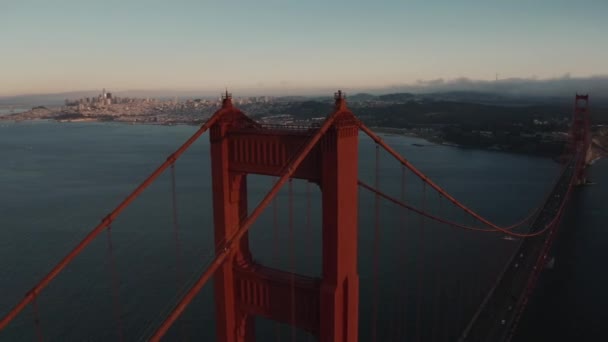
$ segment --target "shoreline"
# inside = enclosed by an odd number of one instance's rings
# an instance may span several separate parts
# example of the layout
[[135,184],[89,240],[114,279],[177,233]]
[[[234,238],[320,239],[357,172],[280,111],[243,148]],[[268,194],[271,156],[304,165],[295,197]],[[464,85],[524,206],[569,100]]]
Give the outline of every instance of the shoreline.
[[[478,146],[470,146],[457,144],[446,140],[441,139],[435,136],[430,136],[409,131],[405,129],[386,127],[372,127],[376,132],[385,134],[398,135],[412,137],[421,139],[437,146],[442,146],[455,147],[461,149],[465,149],[512,154],[530,156],[540,158],[548,158],[557,161],[558,156],[553,156],[541,153],[529,153],[515,150],[490,148]],[[589,165],[593,165],[597,161],[608,157],[608,154],[605,148],[591,145],[590,148],[594,156],[589,162]]]
[[13,123],[18,124],[26,122],[49,122],[65,124],[76,123],[74,124],[85,123],[113,123],[125,125],[140,125],[163,126],[199,126],[201,123],[187,122],[171,122],[169,123],[146,121],[139,122],[135,121],[109,120],[101,120],[94,118],[65,119],[43,118],[33,118],[31,119],[21,119],[17,120],[13,119],[0,119],[0,123],[1,122]]
[[[375,126],[373,128],[377,133],[416,138],[421,139],[435,146],[442,146],[453,147],[461,149],[475,150],[493,152],[532,156],[540,158],[549,158],[555,160],[557,156],[551,156],[540,153],[529,153],[513,150],[505,149],[487,148],[479,146],[470,146],[457,144],[440,138],[436,136],[431,136],[410,131],[403,128],[381,127]],[[74,123],[112,123],[128,125],[172,126],[200,126],[204,120],[200,123],[190,122],[161,122],[145,121],[107,120],[102,120],[98,118],[82,118],[66,119],[44,118],[8,119],[9,116],[0,116],[0,122],[20,123],[25,122],[52,122],[65,124]],[[588,163],[591,165],[600,159],[608,157],[605,153],[599,153]]]
[[396,132],[403,129],[398,129],[387,127],[371,127],[379,133],[412,137],[421,139],[437,146],[453,147],[465,150],[473,150],[520,155],[530,156],[532,157],[556,160],[556,157],[540,153],[528,153],[514,150],[491,148],[486,148],[479,146],[471,146],[458,144],[432,136],[405,131],[401,132]]

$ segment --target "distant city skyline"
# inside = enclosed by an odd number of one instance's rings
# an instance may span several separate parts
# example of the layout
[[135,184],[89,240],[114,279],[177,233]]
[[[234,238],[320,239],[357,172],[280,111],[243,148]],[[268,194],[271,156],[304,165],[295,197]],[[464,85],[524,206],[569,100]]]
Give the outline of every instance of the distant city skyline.
[[491,81],[518,78],[537,80],[591,77],[597,75],[608,75],[608,46],[604,43],[608,25],[604,17],[608,10],[608,0],[563,1],[511,1],[499,4],[485,1],[385,1],[381,3],[359,0],[330,2],[318,0],[300,1],[146,1],[24,0],[4,0],[0,12],[0,42],[3,54],[0,66],[0,96],[54,93],[109,88],[119,91],[133,90],[214,93],[225,87],[247,94],[313,94],[339,88],[363,90],[370,89],[396,89],[403,85],[425,86],[438,82],[455,85],[465,77],[472,80]]

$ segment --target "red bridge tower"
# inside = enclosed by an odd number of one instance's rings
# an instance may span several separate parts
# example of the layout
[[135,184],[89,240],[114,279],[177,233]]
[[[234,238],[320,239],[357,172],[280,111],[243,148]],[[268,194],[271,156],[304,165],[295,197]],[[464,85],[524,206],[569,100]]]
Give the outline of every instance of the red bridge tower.
[[581,148],[581,153],[583,153],[585,159],[583,165],[579,170],[576,179],[578,184],[584,184],[586,181],[585,168],[590,158],[591,133],[590,130],[590,119],[588,105],[589,95],[581,95],[577,94],[575,98],[575,108],[572,129],[572,152],[577,153],[576,149]]
[[[247,235],[241,239],[239,247],[219,269],[214,278],[217,330],[217,340],[223,342],[254,342],[254,316],[260,316],[294,326],[318,336],[320,342],[353,342],[358,340],[358,298],[359,282],[357,269],[358,179],[358,127],[356,118],[347,108],[341,91],[335,94],[335,122],[294,173],[294,178],[303,179],[318,184],[322,192],[322,278],[314,278],[269,268],[252,261]],[[314,133],[316,129],[279,129],[264,127],[254,122],[232,105],[231,95],[225,92],[220,118],[210,130],[214,220],[216,247],[235,235],[247,213],[247,174],[280,176],[291,160]]]

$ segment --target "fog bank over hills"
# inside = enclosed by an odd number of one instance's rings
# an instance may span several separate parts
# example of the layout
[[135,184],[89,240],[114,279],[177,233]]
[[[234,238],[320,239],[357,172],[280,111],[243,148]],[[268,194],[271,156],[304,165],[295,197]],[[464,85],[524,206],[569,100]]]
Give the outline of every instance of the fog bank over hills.
[[501,79],[489,81],[477,80],[473,80],[466,78],[461,78],[450,80],[439,79],[431,80],[421,80],[413,84],[396,85],[375,90],[374,92],[391,93],[403,92],[422,93],[464,91],[485,92],[515,97],[546,97],[550,98],[563,97],[570,97],[577,92],[581,94],[591,93],[594,99],[608,100],[608,75],[601,75],[589,77],[572,77],[568,74],[561,77],[550,79],[520,78],[515,78]]
[[[470,102],[489,102],[508,105],[511,100],[513,104],[522,103],[542,103],[571,101],[575,93],[590,94],[593,105],[608,106],[608,75],[601,75],[589,77],[572,77],[567,74],[561,77],[550,79],[520,78],[499,79],[490,81],[482,80],[473,80],[468,78],[424,80],[420,80],[411,84],[399,84],[383,87],[370,88],[360,87],[341,87],[347,94],[361,100],[369,94],[370,99],[377,95],[408,93],[432,97],[436,95],[445,100]],[[31,94],[6,97],[0,97],[0,105],[5,106],[15,105],[28,106],[46,105],[50,106],[63,104],[66,98],[73,99],[96,96],[102,91],[96,90],[77,91],[47,94]],[[338,87],[298,88],[294,87],[270,88],[248,87],[230,87],[235,96],[290,96],[294,98],[298,96],[330,96]],[[216,91],[204,90],[172,90],[168,89],[146,90],[126,90],[114,89],[109,85],[105,85],[108,91],[114,92],[116,96],[167,98],[218,98],[221,88]]]

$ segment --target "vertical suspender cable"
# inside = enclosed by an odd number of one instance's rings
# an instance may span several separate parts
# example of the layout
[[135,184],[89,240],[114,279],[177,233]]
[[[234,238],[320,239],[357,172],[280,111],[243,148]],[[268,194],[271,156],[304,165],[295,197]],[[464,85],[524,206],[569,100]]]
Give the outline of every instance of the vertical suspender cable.
[[293,180],[291,177],[289,180],[288,192],[289,190],[289,233],[290,255],[290,266],[291,270],[290,279],[290,290],[291,312],[291,336],[292,342],[296,342],[296,305],[295,298],[296,300],[295,291],[295,248],[294,219],[293,196]]
[[176,256],[176,280],[179,288],[181,288],[182,277],[181,270],[181,261],[182,257],[181,244],[179,234],[179,224],[178,217],[177,200],[176,185],[175,164],[172,164],[171,169],[172,198],[172,209],[173,231],[174,240]]
[[[178,215],[177,202],[176,179],[175,162],[171,166],[171,186],[172,208],[173,235],[174,239],[175,251],[175,266],[176,264],[175,273],[177,290],[180,290],[183,277],[181,264],[182,258],[182,252],[180,239],[179,234],[179,226]],[[180,324],[180,332],[184,341],[185,339],[185,326],[182,324]]]
[[[275,197],[272,202],[273,220],[273,258],[275,263],[278,263],[274,266],[278,268],[279,254],[279,234],[278,211],[278,201]],[[277,342],[281,341],[281,324],[275,321],[275,328],[276,338]]]
[[[432,331],[433,335],[432,340],[437,340],[439,335],[441,324],[440,309],[441,311],[441,270],[439,269],[440,259],[438,254],[442,249],[441,244],[437,242],[434,246],[434,254],[435,256],[433,260],[434,266],[433,265],[435,276],[435,289],[433,297],[434,298],[433,317],[433,324],[434,326]],[[437,216],[442,217],[442,195],[438,193],[438,197]],[[435,240],[441,240],[441,232],[437,232]]]
[[[424,241],[425,217],[421,215],[421,223],[419,231],[419,246],[418,251],[419,255],[418,266],[418,289],[416,327],[417,325],[416,341],[422,341],[422,309],[424,289],[423,290],[424,280],[424,252],[425,250],[424,245]],[[422,202],[421,206],[423,211],[426,211],[426,182],[422,181]]]
[[[309,253],[308,257],[311,259],[312,255],[313,245],[313,235],[311,223],[311,191],[310,182],[306,181],[306,233],[308,237],[307,241],[307,245],[305,249]],[[311,337],[310,333],[307,333],[306,341],[310,341]]]
[[312,251],[313,245],[313,235],[311,221],[311,209],[312,205],[311,200],[311,191],[310,182],[306,182],[306,190],[305,188],[306,194],[306,233],[308,238],[307,241],[307,246],[306,250],[310,252]]
[[[406,230],[407,220],[407,211],[401,207],[400,212],[400,218],[401,224],[400,231],[402,235],[399,247],[401,249],[400,258],[401,258],[400,263],[402,266],[402,284],[400,289],[401,299],[401,303],[399,303],[402,307],[399,313],[399,318],[398,322],[402,323],[397,325],[397,340],[402,341],[407,339],[407,326],[408,322],[407,315],[408,309],[407,304],[407,300],[409,293],[408,288],[409,290],[408,281],[409,279],[408,274],[405,270],[407,269],[408,252],[407,245],[407,234]],[[406,168],[402,164],[401,181],[401,191],[400,198],[404,203],[406,200]]]
[[35,296],[33,300],[33,315],[35,327],[36,335],[39,342],[41,342],[44,340],[42,332],[40,320],[39,309],[37,301],[37,296]]
[[[449,310],[441,310],[441,305],[439,308],[441,311],[443,317],[440,318],[441,325],[440,326],[440,330],[443,332],[442,337],[444,341],[449,341]],[[439,216],[442,217],[448,218],[449,206],[445,211],[444,209],[443,200],[443,196],[440,195],[439,208]],[[440,296],[442,293],[444,298],[449,300],[449,285],[447,290],[445,287],[440,287]]]
[[464,293],[463,286],[464,286],[463,281],[462,274],[460,271],[457,280],[457,295],[456,306],[460,312],[456,315],[456,319],[454,323],[455,325],[455,329],[459,334],[462,330],[463,324],[466,320],[464,310],[464,298],[463,291]]
[[[373,296],[372,331],[372,341],[377,341],[377,329],[379,292],[379,278],[379,246],[380,242],[379,213],[380,209],[379,204],[380,197],[377,193],[375,196],[375,222],[373,254]],[[375,149],[375,186],[377,190],[379,187],[379,145],[376,144]]]
[[[459,319],[457,323],[458,325],[458,329],[460,330],[462,326],[466,324],[467,317],[465,319],[467,303],[466,292],[466,269],[462,270],[464,271],[458,273],[459,281],[459,303],[458,307],[459,307],[461,311],[458,315]],[[461,257],[466,256],[466,252],[467,248],[463,248],[461,243],[459,244],[460,248],[459,253]],[[463,224],[467,225],[466,224],[469,219],[469,217],[466,211],[463,211]]]
[[121,315],[121,309],[119,295],[119,282],[115,262],[112,239],[111,231],[113,226],[109,225],[106,230],[107,234],[107,253],[110,272],[111,277],[112,297],[113,303],[114,315],[116,323],[117,332],[119,341],[124,341],[123,335],[123,331]]

